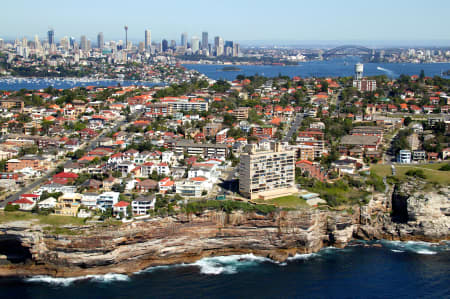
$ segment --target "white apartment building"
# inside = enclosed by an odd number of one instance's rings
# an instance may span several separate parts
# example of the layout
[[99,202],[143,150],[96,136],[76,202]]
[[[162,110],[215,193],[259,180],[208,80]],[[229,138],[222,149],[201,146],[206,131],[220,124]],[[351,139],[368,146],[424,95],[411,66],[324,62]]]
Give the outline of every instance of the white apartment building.
[[267,199],[279,197],[293,194],[299,191],[295,187],[295,151],[287,151],[282,149],[281,144],[276,143],[272,145],[273,150],[265,151],[257,151],[256,145],[250,145],[249,153],[242,154],[240,158],[239,175],[239,190],[242,195],[252,199],[260,198]]

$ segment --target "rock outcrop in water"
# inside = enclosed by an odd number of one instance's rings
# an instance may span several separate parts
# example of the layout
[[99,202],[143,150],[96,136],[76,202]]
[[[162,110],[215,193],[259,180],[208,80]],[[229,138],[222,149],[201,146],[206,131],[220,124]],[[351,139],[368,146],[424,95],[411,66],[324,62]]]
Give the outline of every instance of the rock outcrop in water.
[[[344,247],[354,238],[369,239],[411,240],[437,241],[449,238],[450,217],[449,190],[443,189],[435,193],[415,193],[408,197],[401,196],[401,190],[396,190],[394,196],[377,194],[368,205],[341,212],[310,209],[295,211],[282,211],[266,215],[236,212],[231,214],[223,212],[207,211],[199,215],[182,215],[126,224],[119,227],[92,227],[72,228],[73,234],[52,234],[29,222],[18,222],[0,225],[0,252],[3,256],[0,268],[0,275],[16,275],[23,276],[44,274],[64,277],[111,273],[132,273],[150,266],[179,263],[188,263],[207,256],[252,253],[281,261],[298,253],[308,253],[315,252],[326,246]],[[407,210],[401,210],[402,204],[398,205],[400,210],[393,211],[392,206],[396,206],[396,200],[405,200]]]

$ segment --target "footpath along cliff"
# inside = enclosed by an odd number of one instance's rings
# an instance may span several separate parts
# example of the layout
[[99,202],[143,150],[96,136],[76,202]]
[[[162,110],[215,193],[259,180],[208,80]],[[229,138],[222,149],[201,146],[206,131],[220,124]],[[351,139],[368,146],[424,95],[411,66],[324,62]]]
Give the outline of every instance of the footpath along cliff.
[[8,276],[51,275],[57,277],[65,277],[89,275],[93,274],[122,273],[130,274],[151,266],[193,262],[203,257],[247,253],[268,257],[278,261],[283,261],[297,253],[313,253],[325,246],[344,247],[354,239],[416,240],[434,242],[449,240],[450,220],[450,191],[447,187],[432,192],[412,191],[412,185],[404,185],[388,192],[388,194],[378,194],[365,206],[360,207],[356,206],[344,211],[333,211],[314,209],[307,209],[295,211],[280,211],[265,215],[254,213],[205,211],[201,214],[181,215],[125,224],[119,227],[101,227],[89,226],[72,228],[75,234],[53,234],[30,222],[14,222],[0,225],[0,276]]

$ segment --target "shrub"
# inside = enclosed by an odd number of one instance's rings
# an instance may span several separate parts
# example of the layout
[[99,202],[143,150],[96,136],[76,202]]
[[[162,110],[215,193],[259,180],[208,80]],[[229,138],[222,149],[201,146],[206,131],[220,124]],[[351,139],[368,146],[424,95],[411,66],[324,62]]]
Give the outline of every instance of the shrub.
[[412,170],[408,170],[405,174],[408,176],[416,177],[424,179],[426,178],[426,176],[423,170],[421,169],[410,169]]
[[448,163],[444,165],[439,168],[440,171],[450,171],[450,163]]
[[9,212],[12,211],[17,211],[19,210],[19,206],[17,205],[7,204],[4,209],[4,210]]

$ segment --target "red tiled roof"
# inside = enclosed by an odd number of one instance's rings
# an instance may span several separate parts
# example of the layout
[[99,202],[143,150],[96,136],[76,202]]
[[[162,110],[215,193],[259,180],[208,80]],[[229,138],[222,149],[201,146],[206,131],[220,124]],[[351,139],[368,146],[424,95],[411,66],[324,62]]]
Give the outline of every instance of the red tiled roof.
[[130,205],[128,202],[122,201],[117,202],[119,203],[114,204],[114,207],[126,207]]

